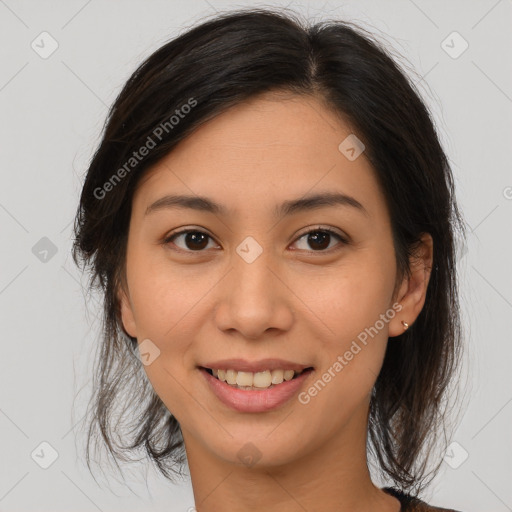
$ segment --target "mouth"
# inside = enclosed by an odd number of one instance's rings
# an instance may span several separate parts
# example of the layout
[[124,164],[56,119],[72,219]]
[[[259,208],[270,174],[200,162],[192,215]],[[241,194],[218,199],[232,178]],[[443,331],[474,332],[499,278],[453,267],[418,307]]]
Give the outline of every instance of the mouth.
[[[276,368],[253,372],[235,370],[228,365],[227,369],[204,366],[197,366],[198,370],[203,377],[208,388],[219,401],[231,409],[243,413],[263,413],[278,409],[292,402],[292,398],[308,385],[315,371],[313,366],[306,366],[298,367],[294,370],[290,368],[285,369]],[[278,362],[275,360],[270,364],[275,366]],[[284,366],[290,366],[292,363],[285,363]],[[260,361],[258,369],[263,368]]]
[[238,371],[232,368],[227,369],[217,368],[200,367],[199,368],[214,378],[236,389],[249,390],[253,391],[271,389],[285,382],[294,380],[314,370],[312,366],[294,370],[277,368],[255,372],[243,371]]

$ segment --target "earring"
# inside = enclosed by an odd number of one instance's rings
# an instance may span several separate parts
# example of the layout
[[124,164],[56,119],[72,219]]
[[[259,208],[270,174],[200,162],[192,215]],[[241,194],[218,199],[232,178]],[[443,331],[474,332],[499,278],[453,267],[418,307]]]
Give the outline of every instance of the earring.
[[403,324],[404,328],[404,330],[407,330],[409,326],[409,324],[403,321],[400,322]]

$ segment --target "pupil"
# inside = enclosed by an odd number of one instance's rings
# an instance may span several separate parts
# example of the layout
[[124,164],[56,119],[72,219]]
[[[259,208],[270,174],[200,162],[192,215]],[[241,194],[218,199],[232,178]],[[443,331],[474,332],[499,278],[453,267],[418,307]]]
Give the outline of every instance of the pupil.
[[315,243],[319,243],[319,240],[321,245],[320,249],[323,249],[329,246],[329,237],[330,237],[329,233],[323,232],[317,232],[314,234],[309,235],[310,241],[313,240],[313,249]]
[[204,248],[207,244],[207,239],[206,241],[207,236],[203,233],[195,232],[191,232],[193,233],[187,233],[186,236],[186,243],[188,248],[195,248],[189,246],[189,242],[192,241],[192,244],[196,243],[197,245],[197,241],[202,237],[203,238],[202,242],[203,242],[202,246],[200,241],[199,243],[201,245],[198,247],[194,247],[200,249]]

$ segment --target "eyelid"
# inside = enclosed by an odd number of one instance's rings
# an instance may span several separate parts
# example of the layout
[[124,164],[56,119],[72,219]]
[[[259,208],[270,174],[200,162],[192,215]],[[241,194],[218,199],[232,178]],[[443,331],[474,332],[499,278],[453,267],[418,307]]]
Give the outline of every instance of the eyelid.
[[[325,232],[338,238],[341,246],[350,244],[350,237],[342,232],[341,233],[337,230],[329,226],[313,225],[296,235],[293,241],[294,243],[296,242],[306,235],[316,232]],[[165,235],[161,241],[163,245],[169,244],[173,238],[192,232],[204,234],[214,241],[219,245],[213,236],[205,228],[185,227]],[[309,254],[323,255],[332,253],[341,248],[337,246],[331,249],[314,251],[312,250],[301,250]],[[203,250],[195,251],[182,249],[178,247],[178,249],[173,249],[179,252],[192,253],[203,253],[207,251]]]

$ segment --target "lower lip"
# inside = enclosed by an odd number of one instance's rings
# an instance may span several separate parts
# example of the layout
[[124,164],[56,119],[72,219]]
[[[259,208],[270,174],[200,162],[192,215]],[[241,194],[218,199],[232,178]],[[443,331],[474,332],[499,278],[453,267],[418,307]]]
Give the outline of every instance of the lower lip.
[[306,370],[297,377],[291,380],[283,382],[268,389],[256,390],[243,390],[235,388],[211,375],[205,369],[200,368],[201,373],[203,374],[211,389],[220,401],[226,405],[240,412],[266,412],[277,408],[289,401],[300,389],[313,371],[312,369]]

